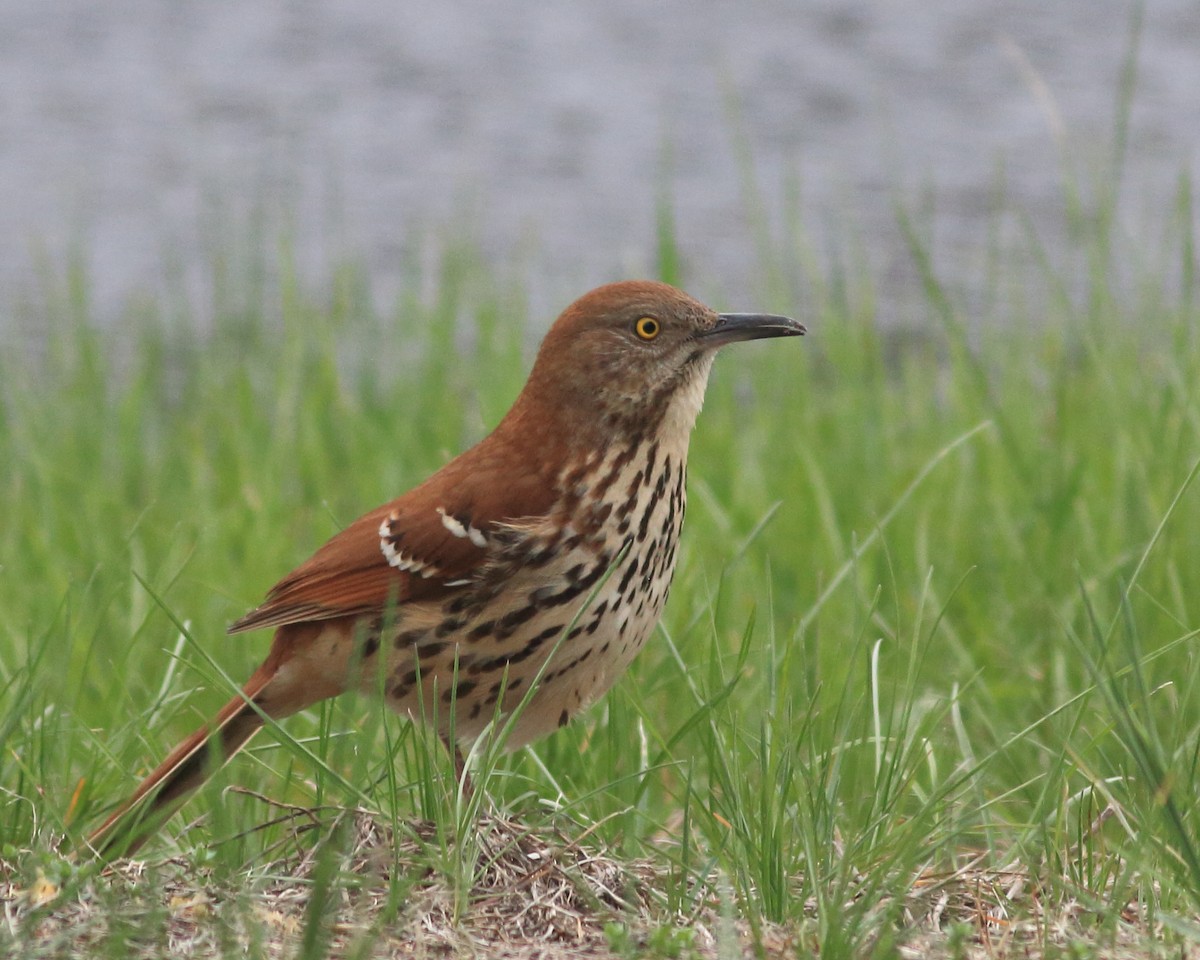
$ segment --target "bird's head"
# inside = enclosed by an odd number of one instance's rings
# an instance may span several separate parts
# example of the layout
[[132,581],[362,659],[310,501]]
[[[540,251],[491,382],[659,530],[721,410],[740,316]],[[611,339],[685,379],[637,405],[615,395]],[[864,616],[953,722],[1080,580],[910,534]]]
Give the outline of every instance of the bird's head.
[[599,287],[576,300],[557,319],[543,341],[528,383],[514,412],[529,419],[532,406],[546,422],[567,423],[568,429],[588,435],[593,427],[606,431],[654,428],[667,417],[680,420],[679,427],[689,431],[699,409],[713,357],[720,347],[737,341],[803,335],[805,327],[793,319],[767,314],[720,314],[672,286],[652,281],[625,281]]

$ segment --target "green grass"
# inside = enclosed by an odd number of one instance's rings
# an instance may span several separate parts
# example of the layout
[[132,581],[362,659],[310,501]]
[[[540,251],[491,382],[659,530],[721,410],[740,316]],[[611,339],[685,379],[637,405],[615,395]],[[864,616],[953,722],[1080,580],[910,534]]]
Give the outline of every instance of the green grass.
[[[1072,247],[1051,257],[1029,232],[1011,249],[989,247],[979,274],[947,283],[913,219],[899,211],[922,286],[914,329],[882,330],[874,322],[885,291],[856,258],[817,267],[797,241],[772,249],[761,302],[714,305],[790,311],[810,324],[807,340],[733,347],[718,361],[693,445],[687,527],[663,628],[616,689],[579,722],[512,758],[481,757],[485,790],[465,799],[455,793],[441,748],[372,701],[347,697],[265,734],[177,817],[155,843],[158,857],[179,853],[209,888],[247,890],[213,917],[214,951],[261,954],[269,937],[250,909],[272,856],[298,842],[312,863],[294,956],[323,956],[334,936],[331,906],[363,880],[344,860],[354,838],[340,807],[366,810],[420,851],[395,857],[375,924],[356,934],[346,954],[367,956],[431,870],[451,890],[451,921],[465,922],[488,859],[483,800],[535,830],[582,837],[620,861],[650,859],[661,926],[640,937],[608,917],[609,946],[622,956],[700,949],[670,926],[713,914],[769,953],[772,931],[788,930],[793,950],[825,957],[892,956],[942,893],[1024,877],[1024,893],[997,895],[1008,917],[989,926],[975,907],[947,917],[937,949],[949,957],[1008,934],[1046,956],[1086,955],[1130,942],[1193,950],[1200,929],[1200,354],[1191,191],[1184,185],[1156,252],[1113,235],[1113,217],[1070,208]],[[27,891],[42,874],[63,899],[22,911],[0,933],[0,954],[22,945],[31,953],[67,949],[35,934],[57,904],[85,894],[108,919],[91,948],[98,957],[166,944],[171,913],[160,895],[168,865],[121,886],[60,858],[164,753],[227,698],[265,653],[266,636],[224,638],[224,626],[351,518],[415,483],[480,438],[516,396],[546,317],[526,317],[519,283],[506,286],[463,251],[450,251],[432,299],[404,295],[389,309],[373,308],[352,271],[313,294],[285,269],[280,284],[218,297],[210,331],[168,305],[149,303],[106,331],[90,324],[85,283],[75,278],[24,306],[20,318],[41,328],[44,351],[0,359],[0,880]],[[329,828],[295,839],[279,808],[221,787],[239,784],[279,802],[307,807]],[[681,271],[666,199],[661,214],[663,272]],[[1065,917],[1084,953],[1071,953],[1052,925]]]

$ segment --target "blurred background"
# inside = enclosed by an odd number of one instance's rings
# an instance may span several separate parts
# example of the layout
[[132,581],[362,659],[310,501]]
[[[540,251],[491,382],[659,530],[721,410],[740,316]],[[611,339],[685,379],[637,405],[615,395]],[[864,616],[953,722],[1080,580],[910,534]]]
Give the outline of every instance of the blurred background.
[[999,0],[693,0],[456,4],[446,2],[161,0],[0,0],[0,338],[11,323],[10,305],[74,265],[84,268],[94,320],[111,321],[140,297],[182,297],[201,314],[210,301],[214,252],[289,247],[303,278],[317,286],[339,262],[360,264],[384,309],[414,265],[448,241],[476,243],[489,263],[518,273],[534,309],[549,314],[593,283],[655,272],[657,215],[671,209],[689,287],[723,306],[753,306],[760,289],[762,238],[803,239],[817,259],[846,244],[897,285],[910,281],[909,256],[897,236],[895,202],[923,212],[932,249],[950,258],[975,256],[1002,230],[1035,231],[1051,251],[1063,232],[1064,179],[1109,183],[1122,140],[1120,98],[1132,92],[1116,208],[1122,230],[1132,237],[1160,226],[1186,175],[1200,175],[1200,6],[1194,0],[1010,2]]

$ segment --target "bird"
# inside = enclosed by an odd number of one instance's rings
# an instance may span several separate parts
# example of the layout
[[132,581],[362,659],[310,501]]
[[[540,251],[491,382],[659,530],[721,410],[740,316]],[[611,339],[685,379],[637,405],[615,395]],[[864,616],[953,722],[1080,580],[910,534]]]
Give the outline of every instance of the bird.
[[263,603],[230,625],[229,634],[273,628],[274,638],[264,661],[215,717],[172,750],[86,842],[101,856],[131,856],[206,780],[262,727],[354,688],[383,695],[389,708],[418,722],[433,723],[452,752],[476,739],[497,719],[516,715],[504,748],[511,750],[550,734],[600,697],[624,673],[659,621],[672,580],[685,507],[688,446],[716,352],[733,342],[803,335],[804,324],[772,313],[718,313],[675,287],[650,280],[627,280],[598,287],[567,306],[545,335],[524,388],[493,431],[408,492],[353,521],[270,589]]

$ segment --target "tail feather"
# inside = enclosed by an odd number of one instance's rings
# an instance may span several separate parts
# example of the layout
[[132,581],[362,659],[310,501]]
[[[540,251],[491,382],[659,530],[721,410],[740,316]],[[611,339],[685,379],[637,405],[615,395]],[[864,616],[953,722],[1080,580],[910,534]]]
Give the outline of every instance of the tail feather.
[[263,725],[263,719],[250,702],[260,695],[276,672],[263,666],[245,685],[240,695],[234,697],[220,710],[212,722],[196,731],[177,746],[141,783],[130,798],[117,809],[87,840],[88,846],[106,858],[131,855],[146,842],[195,790],[204,784],[220,767],[243,747]]

